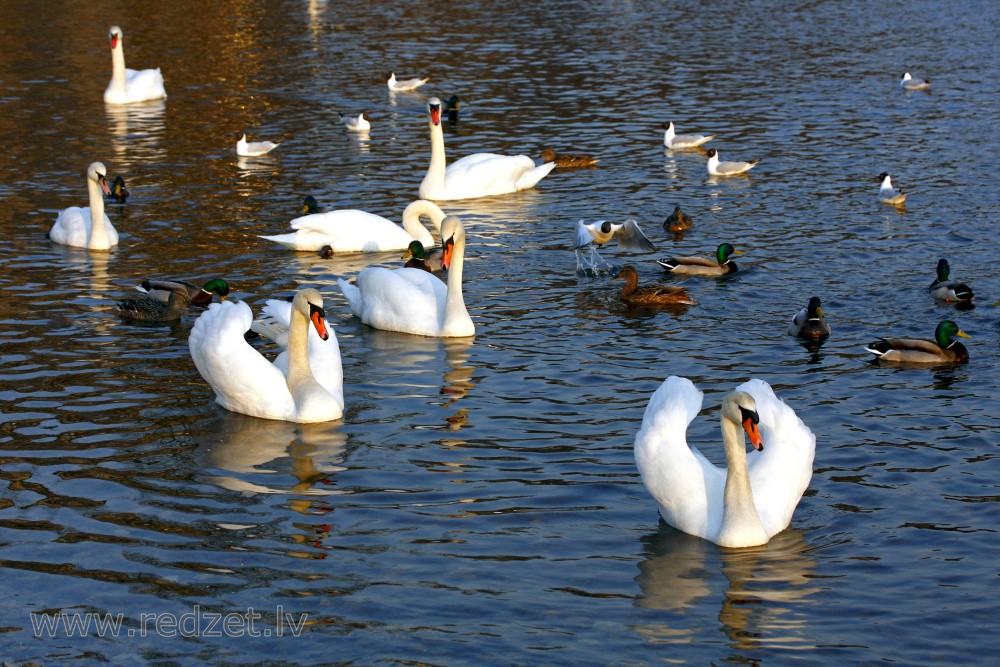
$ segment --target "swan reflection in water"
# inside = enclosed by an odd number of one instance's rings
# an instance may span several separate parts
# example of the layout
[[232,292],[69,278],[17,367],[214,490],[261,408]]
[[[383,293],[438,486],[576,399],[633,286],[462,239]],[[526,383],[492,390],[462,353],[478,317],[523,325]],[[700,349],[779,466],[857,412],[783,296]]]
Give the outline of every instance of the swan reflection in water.
[[[116,167],[127,173],[132,164],[140,165],[161,160],[166,154],[160,143],[165,133],[165,119],[166,101],[161,99],[135,104],[113,104],[105,105],[106,114],[110,127]],[[125,173],[127,181],[129,175]]]
[[800,606],[809,602],[809,597],[820,590],[815,581],[816,562],[807,554],[810,548],[800,531],[793,529],[784,530],[763,546],[738,549],[723,549],[703,539],[686,534],[661,524],[660,530],[642,539],[648,556],[639,565],[639,574],[635,577],[642,594],[634,601],[637,607],[666,611],[659,622],[639,626],[639,631],[653,641],[688,643],[705,630],[706,619],[690,614],[696,606],[713,608],[700,599],[722,592],[717,618],[735,650],[749,650],[769,646],[791,648],[811,646],[810,639],[814,634],[807,624],[810,615],[799,611]]
[[211,482],[229,490],[252,494],[281,494],[315,496],[335,495],[341,492],[333,488],[331,476],[341,470],[348,436],[340,431],[341,421],[313,424],[304,424],[256,418],[227,411],[220,416],[218,429],[199,438],[206,468],[221,470],[232,474],[213,474],[209,476]]

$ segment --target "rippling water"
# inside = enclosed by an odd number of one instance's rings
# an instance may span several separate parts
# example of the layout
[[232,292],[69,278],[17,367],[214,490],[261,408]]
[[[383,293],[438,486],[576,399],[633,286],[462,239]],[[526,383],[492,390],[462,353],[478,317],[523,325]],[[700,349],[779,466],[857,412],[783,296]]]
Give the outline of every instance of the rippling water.
[[[323,2],[169,3],[78,3],[58,8],[10,0],[0,23],[0,224],[7,242],[0,248],[0,555],[7,600],[0,618],[4,658],[44,662],[382,664],[924,663],[986,663],[1000,646],[994,631],[998,541],[998,284],[992,252],[997,214],[998,16],[993,3],[596,2],[327,4]],[[470,231],[464,295],[479,330],[474,340],[441,341],[375,331],[353,320],[334,282],[371,263],[397,264],[395,254],[329,259],[283,250],[256,237],[284,230],[308,193],[330,207],[358,207],[396,219],[415,196],[429,156],[423,93],[388,95],[383,82],[391,69],[399,76],[430,75],[425,94],[462,96],[462,118],[445,133],[449,153],[575,151],[599,156],[599,169],[554,172],[534,191],[448,204]],[[663,526],[636,472],[631,447],[649,395],[671,374],[687,376],[706,391],[705,411],[691,427],[691,441],[717,440],[717,407],[724,393],[750,376],[769,381],[818,436],[815,475],[790,527],[764,547],[731,552]],[[118,321],[113,304],[145,276],[224,277],[252,308],[307,284],[322,290],[344,355],[346,414],[342,422],[304,427],[245,417],[219,409],[189,358],[186,341],[194,314],[173,327],[130,326]],[[746,251],[735,279],[684,282],[700,303],[681,313],[634,311],[622,306],[609,278],[577,275],[570,243],[575,220],[636,218],[659,248],[645,256],[604,248],[605,259],[637,264],[644,282],[666,279],[652,259],[671,254],[707,254],[724,240]],[[85,202],[84,170],[95,159],[127,177],[133,197],[107,211],[123,238],[117,250],[98,254],[55,246],[44,237],[59,209]],[[879,368],[862,347],[880,334],[927,335],[947,316],[972,335],[970,364],[956,368]],[[122,25],[130,67],[162,67],[169,97],[164,103],[111,110],[101,100],[111,69],[104,35],[111,24]],[[747,178],[707,180],[700,153],[665,151],[657,125],[668,119],[682,132],[712,132],[723,159],[763,159]],[[822,348],[810,352],[785,335],[786,321],[813,294],[821,296],[835,333]],[[936,305],[925,294],[939,256],[981,296],[971,311]],[[31,620],[62,613],[124,616],[119,633],[38,632]],[[913,194],[905,211],[880,205],[872,178],[884,170]],[[264,159],[237,159],[234,132],[284,143]],[[692,231],[669,237],[659,224],[677,203],[697,219]],[[370,137],[346,136],[336,112],[371,114]],[[934,81],[929,92],[902,92],[897,82],[905,69]]]

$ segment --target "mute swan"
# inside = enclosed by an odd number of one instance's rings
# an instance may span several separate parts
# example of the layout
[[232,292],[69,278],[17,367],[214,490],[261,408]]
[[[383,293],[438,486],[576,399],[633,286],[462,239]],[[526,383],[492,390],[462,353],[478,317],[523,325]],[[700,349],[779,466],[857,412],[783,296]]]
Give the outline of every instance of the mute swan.
[[279,144],[270,141],[252,142],[247,142],[246,135],[244,132],[241,138],[237,142],[237,155],[245,157],[254,157],[264,155],[276,148]]
[[[106,168],[101,162],[94,162],[87,169],[87,180],[89,199],[89,207],[70,207],[60,212],[55,223],[49,233],[50,239],[56,243],[95,250],[106,250],[118,244],[119,237],[110,220],[104,212],[104,195],[111,194],[106,182]],[[92,224],[92,220],[102,220],[103,224]]]
[[938,261],[936,270],[937,274],[937,278],[933,281],[929,288],[929,292],[934,298],[948,302],[954,301],[959,302],[965,302],[972,301],[974,297],[974,293],[968,285],[964,283],[949,280],[950,274],[950,267],[948,261],[943,258]]
[[[704,538],[724,547],[744,547],[761,545],[788,526],[799,501],[810,482],[815,451],[815,436],[785,403],[777,398],[768,384],[760,379],[749,380],[724,398],[721,409],[723,443],[725,447],[727,468],[718,468],[686,442],[686,430],[701,408],[703,395],[688,379],[674,376],[668,378],[651,397],[635,440],[634,454],[644,485],[658,504],[662,518],[670,525],[686,533]],[[748,465],[740,424],[759,454],[753,453]]]
[[892,184],[891,178],[888,172],[883,172],[874,180],[881,183],[878,198],[884,203],[888,205],[899,206],[905,205],[907,194],[901,189],[894,188]]
[[680,207],[675,205],[673,212],[664,220],[663,227],[665,231],[676,232],[683,231],[689,229],[693,226],[693,219],[689,216],[683,213]]
[[166,98],[163,78],[159,69],[134,70],[126,68],[123,52],[123,33],[119,26],[111,26],[108,36],[110,41],[112,57],[112,78],[104,94],[104,102],[111,104],[126,104]]
[[627,282],[622,288],[620,296],[622,301],[630,305],[649,307],[671,306],[678,305],[692,305],[698,303],[681,287],[657,285],[646,285],[638,288],[638,273],[633,266],[625,265],[614,279],[623,279]]
[[929,79],[925,80],[912,77],[910,72],[905,72],[900,82],[900,87],[909,90],[913,90],[926,89],[931,83]]
[[664,144],[667,149],[684,149],[695,148],[717,137],[717,135],[704,135],[698,134],[676,135],[673,123],[669,122],[661,126],[664,130]]
[[367,113],[362,113],[357,116],[345,116],[341,113],[339,113],[341,123],[344,125],[346,130],[361,133],[368,132],[371,128],[370,118]]
[[441,101],[435,97],[428,99],[427,107],[431,141],[431,157],[428,169],[419,189],[419,196],[424,199],[439,200],[452,200],[473,198],[511,193],[533,187],[555,167],[555,162],[549,162],[536,167],[533,160],[527,155],[513,156],[489,153],[479,153],[464,157],[447,166],[441,118]]
[[253,328],[273,338],[286,349],[271,363],[245,341],[244,334],[251,326],[253,317],[250,307],[244,302],[225,301],[213,304],[196,320],[189,337],[189,349],[197,370],[215,392],[216,402],[228,410],[257,417],[301,423],[325,422],[341,418],[343,413],[343,372],[337,337],[328,330],[321,293],[311,288],[298,290],[292,302],[269,299],[263,310],[268,319]]
[[755,159],[748,162],[738,161],[731,161],[721,162],[718,152],[714,149],[709,149],[707,153],[709,159],[706,166],[709,175],[718,176],[732,176],[742,174],[747,172],[759,163],[761,159]]
[[167,304],[173,293],[180,293],[186,303],[205,308],[213,299],[213,295],[217,294],[221,299],[225,299],[230,290],[228,283],[224,280],[218,278],[209,280],[201,288],[187,281],[175,280],[151,279],[143,279],[137,290],[146,294],[148,298]]
[[829,336],[832,330],[825,318],[820,299],[814,296],[810,298],[808,304],[794,315],[788,330],[789,335],[804,339],[815,340]]
[[732,261],[731,256],[743,254],[743,251],[737,249],[729,243],[723,243],[717,247],[715,260],[698,256],[683,256],[657,260],[657,263],[667,271],[678,274],[687,275],[720,276],[738,272],[738,266]]
[[[574,248],[577,259],[577,270],[589,268],[594,271],[603,268],[609,268],[609,264],[601,259],[597,251],[600,247],[614,239],[620,248],[628,250],[652,251],[656,248],[643,233],[635,220],[630,219],[623,223],[614,223],[604,220],[600,220],[587,224],[581,218],[576,225]],[[587,247],[591,250],[589,259],[584,259],[582,253]]]
[[416,200],[407,206],[403,213],[402,228],[386,218],[357,209],[345,209],[307,215],[292,220],[290,226],[297,231],[286,234],[260,237],[280,244],[288,248],[301,251],[318,251],[329,245],[331,253],[360,252],[375,252],[405,250],[411,241],[418,240],[427,248],[436,245],[433,237],[420,221],[420,216],[428,216],[436,231],[440,231],[445,214],[435,203],[424,200]]
[[922,364],[966,363],[969,359],[968,351],[962,343],[954,340],[954,336],[972,338],[959,328],[957,324],[950,320],[944,320],[937,325],[934,340],[895,338],[881,338],[867,345],[865,349],[876,355],[878,359],[887,361]]
[[421,79],[419,78],[414,78],[402,80],[397,80],[394,73],[390,73],[387,83],[388,90],[396,92],[412,91],[428,82],[429,81],[429,77]]
[[380,267],[367,267],[358,274],[355,286],[342,279],[338,282],[353,314],[366,324],[377,329],[402,332],[435,337],[466,337],[475,335],[475,326],[469,315],[463,299],[462,280],[465,246],[465,231],[458,217],[448,215],[442,223],[442,236],[445,248],[441,264],[448,269],[447,285],[434,275],[420,269],[406,268],[391,270]]

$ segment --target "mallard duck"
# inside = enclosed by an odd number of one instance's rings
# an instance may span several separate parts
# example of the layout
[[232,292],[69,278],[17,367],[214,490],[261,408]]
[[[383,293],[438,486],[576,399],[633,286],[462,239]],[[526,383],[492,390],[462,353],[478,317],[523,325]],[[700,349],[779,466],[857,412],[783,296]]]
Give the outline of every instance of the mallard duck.
[[241,137],[237,142],[237,156],[252,157],[266,155],[280,144],[269,141],[248,142],[244,132]]
[[570,153],[562,153],[558,154],[551,148],[546,147],[541,150],[540,157],[543,163],[554,162],[557,168],[586,168],[596,166],[599,160],[586,154]]
[[625,279],[625,285],[621,288],[621,300],[630,305],[649,307],[667,306],[683,304],[692,305],[698,303],[681,287],[654,285],[645,285],[638,288],[638,273],[632,265],[625,265],[613,279]]
[[804,339],[815,340],[827,337],[831,332],[831,328],[825,319],[820,299],[814,296],[810,298],[806,307],[797,312],[793,318],[788,330],[788,334]]
[[675,206],[673,212],[664,220],[663,227],[665,231],[676,232],[683,231],[689,229],[693,226],[693,221],[691,217],[684,214],[679,206]]
[[[404,268],[415,268],[424,270],[433,273],[434,269],[432,269],[430,262],[431,258],[420,241],[415,240],[411,242],[401,258],[407,260]],[[440,268],[440,258],[437,261],[438,268]]]
[[736,273],[739,267],[731,260],[731,256],[743,254],[743,251],[735,249],[730,243],[722,243],[717,247],[715,260],[698,256],[686,256],[657,260],[660,265],[666,270],[673,273],[688,275],[717,276]]
[[913,78],[910,72],[905,72],[900,82],[900,87],[909,90],[913,90],[926,89],[931,83],[929,79],[921,79]]
[[698,134],[676,135],[673,123],[669,122],[661,125],[664,130],[664,144],[667,149],[686,149],[695,148],[715,138],[718,135],[704,135]]
[[457,123],[459,118],[460,104],[460,99],[458,95],[453,95],[445,101],[445,109],[449,122],[453,124]]
[[110,194],[107,198],[119,203],[125,203],[129,195],[124,178],[120,175],[117,175],[112,182],[110,188]]
[[305,197],[301,211],[302,215],[307,215],[321,212],[318,202],[312,194]]
[[165,323],[178,320],[185,310],[189,302],[188,298],[182,291],[170,292],[166,303],[147,297],[124,299],[116,303],[121,318],[128,321],[151,323]]
[[[582,219],[577,223],[576,230],[574,248],[576,254],[578,270],[584,270],[588,268],[593,271],[609,266],[600,257],[597,251],[603,245],[615,239],[621,249],[651,251],[656,248],[642,232],[635,220],[630,219],[623,223],[614,223],[604,220],[599,220],[586,225]],[[589,258],[583,258],[582,253],[587,248],[591,249]]]
[[873,180],[881,183],[878,198],[885,204],[896,206],[901,206],[905,204],[907,194],[903,192],[902,188],[897,189],[893,187],[890,176],[888,172],[883,172]]
[[742,174],[747,172],[759,163],[761,159],[755,159],[747,162],[739,161],[728,161],[724,162],[720,161],[719,153],[714,149],[709,149],[707,153],[709,159],[706,166],[709,175],[716,176],[732,176]]
[[145,293],[147,297],[167,305],[173,294],[178,293],[184,298],[184,304],[188,303],[201,307],[205,307],[213,301],[213,295],[217,294],[221,299],[225,299],[230,290],[228,283],[222,279],[212,279],[206,282],[203,287],[199,287],[189,282],[176,280],[150,279],[146,278],[136,289]]
[[428,82],[430,78],[414,78],[403,80],[397,80],[394,73],[390,73],[387,82],[387,86],[390,91],[398,92],[403,91],[412,91]]
[[888,361],[926,364],[955,363],[966,363],[970,356],[964,345],[954,339],[955,335],[966,338],[972,338],[960,329],[956,323],[950,320],[944,320],[936,327],[934,340],[897,338],[881,338],[867,345],[866,349],[880,359]]
[[943,258],[939,260],[936,270],[938,276],[929,287],[929,291],[932,297],[948,302],[965,302],[972,301],[974,297],[972,290],[967,284],[949,280],[950,268],[948,261]]

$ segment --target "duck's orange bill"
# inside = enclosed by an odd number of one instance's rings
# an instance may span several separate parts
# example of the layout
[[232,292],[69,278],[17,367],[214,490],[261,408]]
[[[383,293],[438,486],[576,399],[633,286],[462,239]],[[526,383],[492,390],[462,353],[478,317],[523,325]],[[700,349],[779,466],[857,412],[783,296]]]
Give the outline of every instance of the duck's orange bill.
[[310,318],[317,332],[322,340],[327,340],[329,336],[323,316],[321,311],[315,310],[310,314]]
[[764,444],[757,425],[749,415],[743,422],[743,427],[751,443],[757,451],[762,451]]

